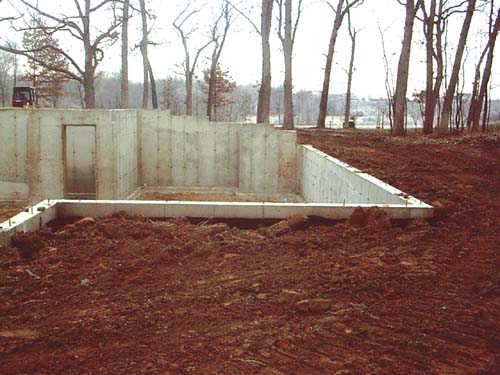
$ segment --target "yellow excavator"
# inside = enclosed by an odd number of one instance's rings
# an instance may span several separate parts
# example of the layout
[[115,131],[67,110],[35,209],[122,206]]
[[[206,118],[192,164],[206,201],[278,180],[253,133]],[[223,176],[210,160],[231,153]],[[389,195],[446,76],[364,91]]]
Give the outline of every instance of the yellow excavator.
[[27,109],[37,108],[37,93],[35,87],[14,87],[13,92],[12,102],[12,106],[15,107]]

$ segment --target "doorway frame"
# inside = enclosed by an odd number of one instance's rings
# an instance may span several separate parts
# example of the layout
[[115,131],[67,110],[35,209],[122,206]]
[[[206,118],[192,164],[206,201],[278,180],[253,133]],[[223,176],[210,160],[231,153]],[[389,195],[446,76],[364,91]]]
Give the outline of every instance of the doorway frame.
[[63,172],[63,193],[65,198],[69,200],[68,193],[68,188],[67,184],[68,182],[67,169],[68,165],[67,156],[67,127],[94,127],[94,150],[95,150],[92,162],[94,173],[95,179],[94,183],[95,187],[95,199],[98,200],[98,167],[97,162],[98,158],[97,137],[97,129],[96,124],[63,124],[62,129],[62,150]]

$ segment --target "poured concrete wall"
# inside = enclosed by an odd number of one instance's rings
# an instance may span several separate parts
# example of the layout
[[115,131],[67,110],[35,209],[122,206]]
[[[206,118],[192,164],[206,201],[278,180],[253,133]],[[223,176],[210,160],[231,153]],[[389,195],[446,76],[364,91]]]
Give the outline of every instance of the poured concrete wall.
[[144,111],[140,113],[139,137],[140,141],[140,183],[149,186],[188,187],[238,187],[240,192],[249,193],[282,194],[293,194],[298,190],[296,170],[297,158],[296,132],[278,130],[269,125],[263,125],[211,122],[204,118],[185,116],[170,116],[168,112]]
[[139,133],[140,155],[140,162],[139,166],[141,183],[150,186],[195,187],[238,187],[238,143],[240,124],[234,123],[228,123],[208,122],[208,119],[189,116],[170,116],[167,111],[141,111],[140,116]]
[[29,193],[27,171],[27,126],[29,112],[20,110],[15,111],[5,110],[0,110],[0,198],[6,200],[26,200]]
[[239,186],[241,192],[256,193],[289,193],[293,194],[298,192],[297,178],[297,155],[296,132],[279,130],[269,125],[255,125],[247,124],[242,126],[239,144],[240,153]]
[[408,204],[407,200],[398,194],[402,194],[400,191],[387,184],[316,149],[311,146],[299,146],[299,152],[301,160],[300,173],[300,183],[302,196],[308,202],[322,203],[371,204],[383,203],[386,204]]
[[[171,116],[168,111],[117,110],[21,110],[11,109],[0,111],[0,200],[36,200],[66,198],[67,154],[65,147],[73,147],[74,155],[78,159],[78,144],[67,145],[65,139],[65,126],[95,126],[95,140],[81,139],[82,146],[95,142],[96,199],[124,199],[140,186],[187,187],[207,187],[235,188],[244,193],[273,194],[293,194],[298,192],[297,175],[297,149],[295,132],[281,131],[269,125],[242,125],[238,123],[226,123],[210,122],[205,118],[186,116]],[[90,163],[91,158],[82,156],[82,160],[72,163],[84,169],[83,159]]]
[[14,195],[33,202],[49,198],[53,199],[65,196],[64,138],[64,126],[95,125],[97,193],[98,199],[116,199],[132,192],[137,186],[138,179],[137,168],[137,111],[81,110],[0,110],[0,156],[3,164],[11,165],[0,170],[0,200],[11,200]]
[[[113,194],[113,199],[117,199],[125,197],[132,193],[138,187],[139,177],[138,154],[138,128],[137,113],[134,111],[111,111],[112,121],[112,137],[114,153],[114,159],[113,157],[115,172]],[[107,198],[101,198],[102,194],[98,197],[102,200]]]

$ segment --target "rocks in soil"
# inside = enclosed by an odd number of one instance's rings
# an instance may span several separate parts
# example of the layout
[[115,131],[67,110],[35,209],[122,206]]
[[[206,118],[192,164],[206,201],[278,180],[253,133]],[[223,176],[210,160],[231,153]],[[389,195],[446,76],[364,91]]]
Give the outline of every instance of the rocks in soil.
[[431,203],[431,204],[434,208],[434,216],[436,219],[440,219],[445,218],[449,216],[456,211],[456,208],[452,202],[441,200],[436,200]]
[[95,224],[96,223],[96,219],[92,217],[84,217],[76,222],[75,225],[80,226]]
[[269,236],[274,237],[278,237],[295,230],[305,228],[309,222],[309,217],[304,215],[294,215],[286,219],[274,224],[267,228],[266,232]]
[[368,231],[373,232],[383,231],[392,227],[391,221],[389,215],[383,210],[376,207],[369,208],[368,211],[358,206],[353,212],[350,218],[347,220],[345,224],[347,228],[354,228],[358,229],[362,228]]
[[18,232],[11,237],[11,242],[12,246],[18,249],[20,254],[22,258],[27,259],[31,258],[39,251],[45,246],[45,242],[43,238],[40,234],[40,232],[34,232],[30,233]]
[[297,311],[305,313],[316,313],[326,311],[331,307],[332,301],[329,299],[315,298],[317,299],[307,299],[299,301],[295,305]]

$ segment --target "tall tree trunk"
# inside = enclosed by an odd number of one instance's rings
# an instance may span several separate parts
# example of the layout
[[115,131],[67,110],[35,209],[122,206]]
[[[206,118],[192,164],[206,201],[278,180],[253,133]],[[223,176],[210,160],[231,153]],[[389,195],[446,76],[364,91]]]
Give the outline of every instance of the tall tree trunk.
[[[489,81],[490,80],[493,61],[494,54],[494,50],[500,26],[500,9],[499,7],[496,20],[488,41],[489,49],[487,58],[483,73],[483,77],[481,82],[481,86],[479,90],[477,107],[478,109],[473,120],[472,131],[479,131],[479,124],[480,120],[481,110],[486,99]],[[487,117],[487,109],[484,116]]]
[[447,133],[452,109],[452,105],[459,76],[464,50],[474,11],[476,0],[469,0],[467,10],[460,36],[450,79],[444,99],[441,114],[440,124],[435,128],[436,134],[442,134]]
[[261,27],[260,32],[262,44],[262,63],[261,82],[259,92],[257,114],[257,123],[269,123],[271,92],[271,63],[270,40],[270,35],[272,19],[273,0],[262,0]]
[[345,111],[344,122],[344,128],[350,128],[351,106],[351,90],[354,70],[354,66],[356,45],[356,39],[357,31],[352,29],[350,11],[348,8],[348,23],[349,33],[351,40],[351,54],[348,72],[348,77],[346,97]]
[[85,70],[83,80],[84,78],[83,88],[84,86],[84,99],[85,109],[94,109],[95,107],[95,85],[94,74],[92,70],[88,71],[86,71]]
[[292,52],[293,47],[292,40],[292,0],[286,0],[285,5],[285,25],[284,48],[285,71],[284,92],[284,120],[283,129],[294,129],[293,108],[293,94],[292,71]]
[[87,109],[95,109],[95,68],[93,62],[95,56],[93,50],[90,39],[90,21],[89,17],[90,11],[90,0],[85,0],[85,15],[82,19],[83,29],[83,37],[85,60],[85,66],[83,74],[84,100],[86,110]]
[[436,9],[436,0],[431,0],[430,5],[430,10],[429,14],[424,21],[424,30],[426,42],[426,87],[425,108],[425,112],[423,134],[432,134],[435,108],[434,85],[434,28]]
[[339,0],[337,8],[335,12],[335,19],[330,38],[328,52],[327,56],[322,90],[321,95],[318,118],[317,121],[317,128],[321,129],[325,129],[325,124],[328,108],[328,103],[330,80],[334,52],[336,41],[338,34],[342,21],[342,9],[344,0]]
[[482,52],[480,57],[476,66],[472,92],[470,103],[468,116],[467,121],[467,127],[472,131],[472,126],[477,112],[482,110],[478,106],[478,101],[479,89],[481,77],[481,68],[484,58],[485,58],[489,48],[489,40]]
[[148,38],[147,19],[147,15],[145,5],[145,0],[140,0],[141,15],[142,25],[142,39],[140,45],[140,49],[142,54],[143,60],[143,92],[142,109],[148,109],[149,93],[149,73],[148,69],[149,65],[148,52]]
[[215,108],[214,102],[216,98],[216,88],[215,90],[216,82],[216,73],[217,63],[216,54],[216,50],[214,50],[211,61],[211,65],[209,73],[208,91],[207,102],[207,116],[209,119],[209,121],[215,121],[213,114]]
[[189,71],[186,75],[185,80],[186,94],[185,101],[186,111],[186,115],[190,116],[193,114],[192,107],[192,98],[193,92],[192,94],[193,82],[193,74]]
[[149,78],[151,83],[152,103],[152,108],[154,109],[158,109],[158,99],[156,83],[154,76],[152,67],[149,61],[148,63],[148,68]]
[[[441,87],[444,77],[443,36],[444,32],[442,19],[443,15],[444,0],[439,0],[439,6],[437,12],[437,19],[435,23],[436,36],[435,37],[435,51],[436,65],[435,72],[436,76],[434,81],[434,85],[430,92],[426,91],[425,117],[424,128],[424,134],[431,134],[433,130],[435,114],[436,114],[436,108],[438,107]],[[440,108],[438,108],[438,116],[437,123],[440,119],[439,112],[440,114]],[[430,73],[428,69],[427,74]]]
[[129,0],[124,0],[123,4],[122,39],[121,58],[122,56],[121,75],[121,91],[120,108],[129,108],[128,67],[128,31],[129,9]]
[[394,97],[393,117],[394,121],[393,132],[394,135],[403,135],[405,131],[406,98],[407,92],[409,69],[413,28],[416,12],[415,4],[414,0],[406,0],[406,16],[402,49],[399,60],[395,92]]

